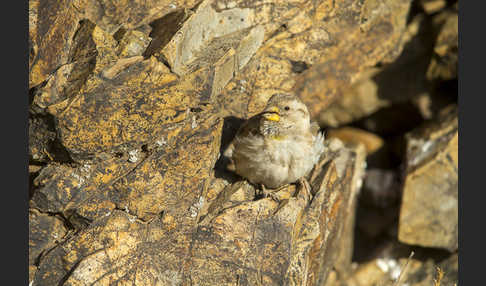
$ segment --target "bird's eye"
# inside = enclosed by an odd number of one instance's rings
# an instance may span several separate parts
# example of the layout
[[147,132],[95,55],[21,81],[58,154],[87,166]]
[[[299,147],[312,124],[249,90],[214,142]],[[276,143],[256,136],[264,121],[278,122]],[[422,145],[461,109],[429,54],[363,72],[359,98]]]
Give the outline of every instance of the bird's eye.
[[289,106],[285,106],[284,108],[286,111],[290,110],[290,107]]

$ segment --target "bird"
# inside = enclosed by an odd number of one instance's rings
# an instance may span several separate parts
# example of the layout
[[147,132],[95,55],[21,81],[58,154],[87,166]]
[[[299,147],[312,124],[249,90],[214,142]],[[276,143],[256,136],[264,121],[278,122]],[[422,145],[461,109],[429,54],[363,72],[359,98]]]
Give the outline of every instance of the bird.
[[252,183],[261,187],[265,196],[271,194],[272,190],[278,190],[292,183],[299,182],[304,184],[305,177],[313,168],[324,151],[324,133],[320,132],[319,125],[315,122],[311,122],[307,106],[295,95],[288,93],[278,93],[271,96],[262,112],[248,119],[241,125],[236,134],[224,153],[224,155],[230,159],[227,168]]

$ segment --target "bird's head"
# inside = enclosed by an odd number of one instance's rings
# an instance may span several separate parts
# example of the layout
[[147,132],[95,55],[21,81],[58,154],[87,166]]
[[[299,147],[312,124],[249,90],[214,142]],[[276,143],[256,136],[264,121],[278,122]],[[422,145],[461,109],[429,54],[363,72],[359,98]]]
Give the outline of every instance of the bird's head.
[[305,130],[310,127],[310,117],[309,112],[305,104],[296,96],[288,94],[274,94],[269,100],[262,114],[265,121],[277,125],[285,130],[289,130],[290,131],[300,129]]

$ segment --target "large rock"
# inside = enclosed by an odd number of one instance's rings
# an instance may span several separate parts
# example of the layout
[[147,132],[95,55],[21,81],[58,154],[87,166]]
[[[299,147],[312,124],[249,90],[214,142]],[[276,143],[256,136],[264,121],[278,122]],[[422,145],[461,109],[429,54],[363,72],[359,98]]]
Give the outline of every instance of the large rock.
[[[325,109],[320,113],[318,118],[322,126],[338,127],[359,120],[375,113],[381,109],[409,103],[413,104],[423,118],[429,119],[436,115],[439,110],[455,100],[446,97],[444,93],[458,94],[454,89],[444,90],[440,85],[446,80],[452,81],[457,79],[458,38],[458,24],[457,9],[446,9],[432,17],[427,17],[423,14],[415,15],[403,34],[403,50],[396,60],[388,64],[368,69],[360,74],[352,85],[344,85],[341,92],[341,96],[337,98]],[[389,122],[393,125],[399,125],[401,116],[395,116],[396,120],[391,117],[377,121]],[[440,2],[440,1],[425,1],[421,4]]]
[[54,215],[43,214],[37,211],[31,209],[29,212],[29,281],[33,280],[38,265],[41,258],[60,242],[64,240],[68,231],[62,219]]
[[81,19],[71,1],[57,1],[51,0],[45,1],[29,0],[29,88],[39,85],[47,79],[50,74],[54,72],[60,67],[70,62],[69,53],[71,49],[74,35],[79,25],[79,20]]
[[[222,122],[207,114],[198,118],[194,115],[179,126],[175,126],[165,137],[158,138],[155,142],[142,149],[134,149],[121,157],[104,154],[99,154],[97,158],[83,163],[78,167],[71,167],[66,165],[52,164],[45,167],[33,182],[37,188],[32,197],[31,206],[44,212],[61,213],[71,221],[76,227],[81,228],[92,221],[107,215],[116,208],[127,210],[145,220],[150,218],[164,210],[171,209],[178,211],[182,200],[188,200],[192,203],[188,194],[184,194],[182,189],[186,190],[204,190],[206,182],[211,175],[211,169],[218,155]],[[196,194],[192,192],[191,196]]]
[[[212,188],[221,188],[214,197],[214,190],[206,189],[200,184],[198,193],[193,191],[196,183],[191,180],[196,174],[185,174],[188,185],[183,185],[179,188],[159,187],[149,183],[134,183],[158,190],[160,195],[145,193],[133,189],[134,199],[142,200],[144,195],[152,200],[154,209],[132,200],[133,206],[145,206],[139,210],[129,207],[124,211],[117,209],[96,219],[82,231],[54,249],[41,262],[33,285],[53,285],[63,281],[65,285],[83,285],[90,284],[107,285],[111,283],[132,281],[133,285],[184,285],[191,282],[200,285],[233,285],[237,283],[244,285],[320,285],[326,281],[327,275],[334,265],[340,268],[350,264],[352,248],[354,209],[359,183],[362,179],[365,153],[363,148],[352,150],[344,148],[339,141],[331,140],[328,144],[328,151],[310,178],[313,196],[310,201],[303,190],[294,186],[279,191],[280,203],[270,198],[257,198],[253,187],[244,181],[227,184],[211,184]],[[148,220],[144,220],[149,213],[154,215]],[[156,196],[163,198],[158,204]],[[147,168],[140,166],[139,172]]]
[[[345,282],[339,281],[330,282],[325,286],[336,286],[340,285],[355,286],[367,286],[394,285],[401,274],[400,285],[428,286],[431,285],[455,285],[458,281],[458,255],[455,254],[437,263],[431,259],[424,261],[412,259],[407,262],[408,258],[402,258],[398,259],[392,258],[378,258],[366,263],[361,264]],[[442,272],[442,276],[438,276],[440,272]]]
[[447,109],[434,121],[407,135],[407,163],[400,216],[398,238],[404,243],[423,246],[444,248],[454,252],[458,246],[458,119],[457,106]]
[[[419,14],[413,18],[403,34],[403,49],[395,61],[381,66],[368,69],[361,73],[361,77],[357,79],[353,85],[344,86],[341,97],[337,98],[324,110],[319,115],[319,120],[322,126],[338,127],[361,119],[382,109],[393,105],[405,103],[418,96],[427,92],[427,81],[425,75],[432,55],[433,43],[433,28],[429,20]],[[391,120],[392,124],[397,123]]]
[[[313,116],[317,116],[321,110],[330,104],[337,96],[342,94],[344,88],[360,77],[363,71],[381,61],[390,61],[398,56],[403,46],[402,37],[405,31],[407,13],[411,1],[346,1],[338,3],[323,1],[316,3],[301,0],[298,6],[291,2],[286,1],[253,8],[255,20],[265,28],[265,40],[260,49],[243,70],[230,81],[220,97],[220,102],[231,115],[236,115],[243,107],[249,116],[260,110],[274,92],[293,91],[300,95],[310,109]],[[247,8],[248,6],[238,2],[236,7]]]
[[434,17],[434,23],[439,31],[434,48],[434,56],[431,61],[427,73],[427,78],[431,79],[448,80],[457,78],[458,52],[458,14],[457,10],[447,10]]

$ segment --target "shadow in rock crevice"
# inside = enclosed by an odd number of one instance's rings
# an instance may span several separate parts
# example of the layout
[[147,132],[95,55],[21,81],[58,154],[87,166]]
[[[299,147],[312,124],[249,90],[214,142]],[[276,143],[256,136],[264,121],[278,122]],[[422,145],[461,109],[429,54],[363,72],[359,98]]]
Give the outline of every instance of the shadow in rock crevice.
[[230,159],[225,156],[224,157],[224,153],[232,141],[238,130],[245,120],[243,119],[232,116],[229,116],[224,118],[222,134],[221,138],[220,151],[220,156],[215,165],[214,169],[216,178],[221,178],[231,183],[238,181],[240,177],[231,171],[227,170],[227,166],[230,162]]

